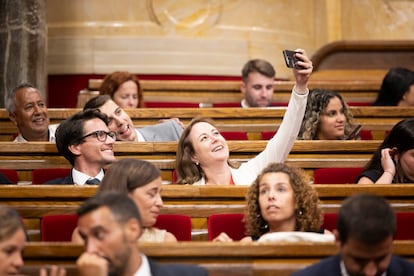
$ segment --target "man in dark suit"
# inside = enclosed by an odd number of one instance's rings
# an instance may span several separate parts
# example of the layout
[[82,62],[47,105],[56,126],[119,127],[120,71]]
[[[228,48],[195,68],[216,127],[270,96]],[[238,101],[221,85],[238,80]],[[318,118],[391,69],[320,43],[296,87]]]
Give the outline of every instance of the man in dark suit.
[[77,264],[79,275],[87,275],[102,276],[113,275],[124,276],[141,275],[164,276],[204,276],[208,275],[206,269],[193,265],[164,265],[158,264],[152,261],[140,252],[137,242],[143,231],[142,223],[138,208],[134,202],[127,194],[113,191],[107,191],[99,193],[93,197],[85,201],[77,211],[79,217],[78,224],[79,233],[84,241],[85,246],[85,252],[77,259]]
[[111,163],[116,161],[113,150],[113,146],[115,142],[115,133],[109,131],[108,126],[108,117],[96,110],[89,110],[79,112],[65,120],[60,124],[56,131],[56,145],[59,152],[62,155],[70,162],[73,167],[69,175],[63,178],[53,179],[46,184],[74,184],[78,185],[91,184],[98,184],[102,179],[104,175],[104,168]]
[[339,249],[339,255],[325,259],[318,263],[293,274],[295,276],[317,276],[321,275],[338,276],[368,275],[373,276],[397,276],[414,275],[414,264],[392,254],[393,238],[396,231],[396,218],[393,209],[385,199],[376,195],[364,194],[359,194],[346,199],[340,208],[338,217],[337,228],[334,232]]

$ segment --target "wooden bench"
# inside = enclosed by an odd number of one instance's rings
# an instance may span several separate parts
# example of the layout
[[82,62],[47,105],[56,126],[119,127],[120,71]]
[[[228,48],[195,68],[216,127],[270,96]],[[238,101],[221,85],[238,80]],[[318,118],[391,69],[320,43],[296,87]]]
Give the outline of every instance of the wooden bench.
[[[249,139],[261,139],[261,132],[268,131],[275,131],[278,127],[283,118],[286,108],[281,107],[272,109],[254,108],[245,109],[243,108],[162,108],[140,109],[128,109],[127,111],[136,127],[140,127],[155,124],[161,119],[176,117],[183,121],[185,124],[195,117],[200,116],[212,118],[216,123],[218,128],[222,131],[244,131],[249,133]],[[364,129],[373,131],[374,139],[383,140],[385,131],[390,129],[394,124],[403,119],[409,117],[414,117],[414,108],[408,107],[351,107],[351,111],[358,122],[362,124]],[[0,141],[10,141],[13,135],[17,134],[17,129],[11,122],[5,109],[0,109]],[[48,109],[51,124],[57,124],[71,115],[81,110],[79,109]]]
[[[293,272],[299,270],[324,258],[337,254],[337,247],[334,243],[316,244],[302,242],[298,243],[256,244],[222,243],[218,246],[215,242],[182,242],[174,244],[140,244],[140,250],[150,258],[161,263],[189,263],[201,265],[208,270],[210,276],[229,275],[253,275],[257,276],[270,275],[288,276]],[[23,254],[25,265],[23,272],[28,275],[38,275],[38,268],[42,265],[59,264],[68,268],[68,275],[77,275],[75,261],[84,250],[82,246],[68,243],[29,243],[26,247]],[[394,241],[393,253],[409,260],[414,260],[414,241]]]
[[[231,103],[240,103],[242,96],[240,89],[241,81],[235,81],[193,80],[142,80],[141,82],[144,92],[144,100],[149,103],[160,102],[174,102],[195,103],[200,104],[200,107],[210,107],[216,104]],[[344,99],[352,105],[354,103],[365,103],[369,105],[375,100],[381,84],[382,79],[386,72],[380,71],[376,74],[360,72],[359,76],[370,75],[373,77],[363,79],[356,77],[332,81],[323,77],[311,78],[309,85],[310,89],[317,88],[328,89],[340,92]],[[294,81],[283,81],[279,80],[274,82],[274,92],[273,101],[282,105],[287,103],[294,85]],[[87,100],[97,95],[103,79],[90,79],[87,88],[80,92],[77,107],[83,107]]]
[[[248,187],[244,186],[203,186],[181,185],[164,185],[162,193],[164,205],[160,212],[164,214],[181,214],[190,216],[192,220],[192,227],[194,231],[194,240],[201,239],[207,239],[207,217],[212,214],[237,213],[243,213],[245,204],[245,197]],[[14,207],[24,219],[32,241],[40,241],[40,220],[44,215],[61,214],[74,214],[82,202],[96,193],[96,186],[84,186],[62,185],[57,186],[51,185],[13,185],[9,186],[1,185],[0,190],[0,201],[4,204]],[[313,185],[318,193],[324,211],[328,213],[337,212],[343,200],[349,196],[358,193],[373,193],[387,198],[394,209],[399,212],[414,212],[414,185],[402,184],[378,185],[335,184]]]
[[[381,142],[377,140],[367,141],[360,140],[358,141],[296,141],[287,159],[287,163],[307,170],[312,175],[314,168],[335,167],[360,167],[364,166]],[[0,142],[0,167],[7,169],[14,169],[18,171],[20,181],[31,181],[31,174],[33,169],[44,168],[70,168],[69,162],[64,157],[60,156],[54,143],[44,142],[30,142],[26,143]],[[115,155],[119,158],[135,158],[148,160],[154,163],[162,171],[164,180],[172,181],[172,173],[175,168],[175,163],[177,144],[176,142],[158,142],[154,143],[148,142],[137,143],[131,142],[117,142],[114,147]],[[228,141],[231,159],[242,162],[257,155],[265,148],[267,141],[258,141],[249,140],[245,141]]]

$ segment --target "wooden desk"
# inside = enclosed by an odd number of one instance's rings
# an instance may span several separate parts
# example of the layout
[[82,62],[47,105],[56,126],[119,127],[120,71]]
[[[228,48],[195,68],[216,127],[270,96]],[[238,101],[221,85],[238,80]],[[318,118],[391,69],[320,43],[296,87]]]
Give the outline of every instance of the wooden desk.
[[[287,163],[293,165],[303,168],[311,174],[315,168],[332,167],[362,167],[369,159],[381,141],[296,141],[287,159]],[[31,181],[31,170],[41,168],[69,168],[70,166],[68,161],[58,153],[54,143],[44,142],[14,143],[15,142],[0,142],[0,167],[18,170],[20,181]],[[177,142],[145,142],[140,143],[130,142],[116,142],[114,148],[115,154],[118,159],[125,158],[135,158],[148,160],[152,162],[163,171],[163,176],[164,180],[172,181],[172,172],[175,167],[175,163]],[[234,160],[244,161],[258,154],[265,148],[267,141],[258,141],[249,140],[247,141],[228,141],[230,152],[230,158]]]
[[[188,263],[197,264],[207,268],[210,276],[227,275],[277,275],[288,276],[293,272],[301,269],[322,259],[337,254],[336,245],[329,243],[325,244],[299,243],[255,244],[226,243],[198,242],[181,242],[169,244],[141,244],[139,249],[149,257],[161,263]],[[77,258],[83,251],[83,246],[66,243],[29,243],[24,250],[25,271],[29,271],[31,275],[35,275],[36,266],[48,264],[62,264],[70,268],[70,275],[77,275],[75,263]],[[414,260],[414,241],[394,241],[393,253],[409,260]]]
[[[24,186],[8,185],[0,185],[0,202],[15,208],[25,220],[32,241],[40,240],[40,220],[42,216],[53,214],[74,214],[82,202],[96,193],[96,186],[84,186],[62,185],[57,186],[49,185],[30,185]],[[212,214],[231,213],[244,213],[245,197],[248,187],[244,186],[203,186],[181,185],[164,185],[162,193],[164,206],[161,210],[161,214],[183,214],[191,217],[193,229],[206,233],[208,216]],[[394,209],[399,212],[414,211],[414,185],[404,184],[376,185],[336,184],[329,184],[325,185],[314,185],[319,195],[323,210],[327,212],[337,212],[344,198],[357,193],[371,193],[383,196],[388,199]]]

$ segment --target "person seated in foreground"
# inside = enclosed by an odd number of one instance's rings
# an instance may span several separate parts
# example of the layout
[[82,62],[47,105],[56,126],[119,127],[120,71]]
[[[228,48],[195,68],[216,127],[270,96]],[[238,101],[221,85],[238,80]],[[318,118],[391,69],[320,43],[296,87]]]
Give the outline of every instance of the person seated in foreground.
[[334,233],[339,251],[338,255],[327,258],[296,273],[291,276],[318,276],[322,275],[339,276],[350,275],[385,276],[397,276],[414,275],[414,264],[392,254],[394,237],[396,230],[396,219],[394,211],[388,202],[383,198],[376,195],[366,194],[358,194],[350,197],[345,200],[341,206],[338,215],[337,228]]
[[[112,191],[117,191],[122,192],[128,195],[133,199],[139,210],[142,219],[143,233],[138,242],[173,242],[177,241],[176,237],[171,233],[165,230],[159,229],[154,226],[163,204],[161,196],[162,184],[161,172],[158,168],[148,161],[130,158],[125,158],[114,163],[110,166],[98,188],[97,192]],[[83,242],[76,228],[71,238],[73,242]]]
[[[23,255],[23,251],[27,242],[27,234],[22,219],[16,210],[7,206],[0,206],[0,275],[19,275],[24,264]],[[41,267],[39,274],[41,276],[66,276],[66,269],[54,265],[49,268]]]
[[[264,235],[279,232],[290,232],[297,231],[318,233],[331,235],[329,231],[325,231],[321,228],[323,221],[323,216],[318,195],[316,191],[310,183],[309,176],[301,169],[293,167],[280,163],[274,163],[266,167],[249,188],[246,197],[246,205],[244,218],[246,224],[247,236],[240,241],[245,242],[257,241]],[[223,232],[212,241],[227,242],[232,240],[227,234]],[[327,235],[327,241],[334,241],[332,236],[330,240]]]
[[319,89],[312,89],[309,94],[305,113],[299,133],[298,139],[303,140],[351,140],[358,139],[359,137],[358,133],[352,133],[357,126],[347,105],[340,94],[334,91]]
[[123,192],[107,191],[98,193],[93,197],[86,200],[77,211],[79,218],[78,223],[78,227],[80,235],[84,241],[85,247],[85,251],[77,260],[77,265],[80,275],[106,276],[111,275],[125,276],[142,275],[162,276],[166,275],[175,276],[208,276],[207,270],[201,267],[193,265],[175,264],[169,264],[161,265],[153,261],[141,252],[137,242],[143,231],[143,226],[139,210],[130,196]]

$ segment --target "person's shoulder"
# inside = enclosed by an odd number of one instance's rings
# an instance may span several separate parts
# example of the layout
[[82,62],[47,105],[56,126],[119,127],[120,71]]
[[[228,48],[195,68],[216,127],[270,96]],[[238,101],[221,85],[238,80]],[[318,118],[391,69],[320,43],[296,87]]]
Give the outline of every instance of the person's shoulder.
[[393,255],[391,261],[388,271],[389,275],[414,275],[414,263],[395,255]]
[[150,265],[151,273],[151,275],[156,276],[193,276],[191,275],[200,276],[207,276],[208,274],[207,270],[204,268],[196,265],[182,264],[159,264],[153,261],[149,260],[148,260]]
[[335,256],[329,257],[324,259],[317,263],[309,266],[292,274],[292,276],[309,276],[330,275],[340,275],[340,259],[339,254]]

